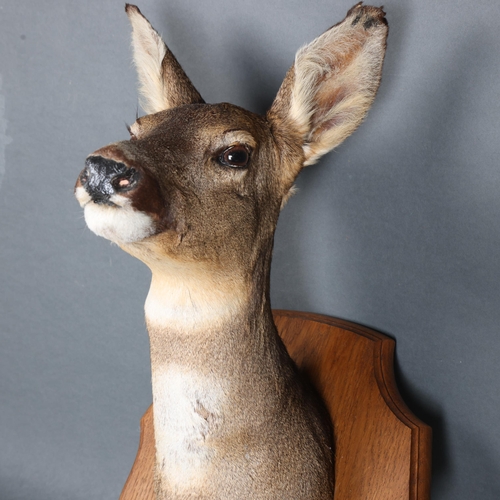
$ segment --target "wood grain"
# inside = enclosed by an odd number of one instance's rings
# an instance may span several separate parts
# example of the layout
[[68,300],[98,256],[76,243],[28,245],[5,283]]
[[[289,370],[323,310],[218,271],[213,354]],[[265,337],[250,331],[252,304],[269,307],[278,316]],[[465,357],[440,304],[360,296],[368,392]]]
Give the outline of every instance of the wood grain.
[[[353,323],[319,315],[287,311],[273,311],[277,328],[292,358],[309,377],[326,402],[334,424],[335,444],[335,500],[430,500],[431,430],[411,413],[399,395],[393,372],[394,341],[386,336]],[[119,500],[154,500],[153,475],[155,450],[152,411],[151,406],[141,420],[141,435],[137,456]]]

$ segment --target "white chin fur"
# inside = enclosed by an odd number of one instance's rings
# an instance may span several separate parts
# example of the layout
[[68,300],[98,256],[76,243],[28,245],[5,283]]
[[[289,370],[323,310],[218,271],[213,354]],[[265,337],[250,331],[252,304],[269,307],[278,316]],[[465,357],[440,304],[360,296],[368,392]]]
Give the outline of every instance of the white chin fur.
[[80,186],[75,189],[75,196],[81,207],[83,207],[92,200],[90,196],[84,188]]
[[117,244],[123,244],[136,242],[152,235],[155,230],[154,222],[148,215],[136,210],[129,205],[118,207],[97,204],[90,202],[85,205],[84,212],[85,220],[89,229],[99,236],[101,236]]

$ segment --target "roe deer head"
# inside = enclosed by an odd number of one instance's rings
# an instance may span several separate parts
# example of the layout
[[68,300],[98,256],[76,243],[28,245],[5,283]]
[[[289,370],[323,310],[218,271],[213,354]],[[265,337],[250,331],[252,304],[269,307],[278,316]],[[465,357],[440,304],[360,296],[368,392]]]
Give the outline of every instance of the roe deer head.
[[150,338],[156,451],[156,490],[158,499],[294,499],[323,500],[334,496],[332,427],[321,403],[302,379],[279,338],[273,322],[269,297],[269,276],[274,233],[280,209],[289,196],[299,171],[342,142],[361,123],[379,87],[388,27],[382,9],[358,4],[349,11],[345,19],[299,51],[268,113],[264,117],[230,104],[206,104],[160,37],[135,5],[125,6],[133,28],[133,49],[146,116],[137,119],[130,129],[130,140],[113,143],[90,154],[74,188],[89,228],[144,262],[152,270],[152,282],[144,308]]

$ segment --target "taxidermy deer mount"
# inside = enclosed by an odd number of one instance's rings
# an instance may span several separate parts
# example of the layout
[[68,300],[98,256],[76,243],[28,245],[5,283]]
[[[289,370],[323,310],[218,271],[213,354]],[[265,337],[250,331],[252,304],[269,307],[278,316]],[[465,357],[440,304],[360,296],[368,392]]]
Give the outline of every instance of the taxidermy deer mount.
[[160,37],[136,6],[125,5],[132,27],[134,59],[139,77],[143,108],[147,112],[129,128],[130,139],[105,146],[90,155],[76,183],[75,194],[83,209],[88,227],[145,263],[152,270],[152,282],[144,308],[150,338],[156,451],[156,499],[333,499],[333,441],[330,421],[321,402],[302,378],[279,338],[272,317],[269,295],[269,276],[274,233],[280,210],[293,191],[293,182],[304,165],[311,165],[351,134],[365,117],[379,86],[387,36],[387,24],[382,9],[358,4],[349,11],[345,19],[299,51],[269,111],[264,117],[230,104],[206,104]]

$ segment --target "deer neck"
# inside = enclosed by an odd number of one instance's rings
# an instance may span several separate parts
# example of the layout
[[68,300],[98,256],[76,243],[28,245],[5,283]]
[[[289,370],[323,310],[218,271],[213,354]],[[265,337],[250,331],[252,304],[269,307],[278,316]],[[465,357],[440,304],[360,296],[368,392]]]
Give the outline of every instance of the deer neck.
[[263,359],[276,343],[280,343],[273,321],[269,300],[269,274],[272,246],[272,239],[270,245],[253,249],[247,259],[233,260],[216,265],[212,262],[194,261],[185,261],[172,257],[153,258],[141,248],[141,254],[128,247],[128,251],[145,262],[152,270],[152,281],[145,305],[145,316],[150,338],[152,373],[163,370],[168,365],[202,373],[215,373],[220,365],[227,377],[230,371],[239,372],[243,363],[249,369],[253,363],[260,371],[267,363]]
[[272,248],[272,236],[267,244],[256,244],[243,256],[244,252],[220,252],[215,259],[185,259],[176,255],[158,255],[158,249],[149,244],[129,245],[123,248],[129,253],[143,261],[152,270],[152,279],[145,305],[145,315],[153,349],[167,343],[171,345],[176,340],[184,343],[205,344],[226,342],[229,335],[234,341],[244,342],[245,337],[251,338],[251,331],[266,331],[272,322],[269,300],[269,277]]
[[260,427],[269,412],[265,407],[276,395],[280,379],[279,360],[285,358],[273,323],[267,289],[268,276],[263,270],[251,279],[245,277],[244,273],[227,275],[212,271],[201,265],[182,265],[170,263],[153,269],[151,286],[145,305],[146,320],[150,337],[151,353],[155,435],[157,458],[157,480],[162,488],[181,490],[186,487],[196,488],[198,483],[203,484],[215,465],[220,448],[230,439],[243,434],[249,429]]
[[169,265],[169,269],[153,270],[151,285],[145,304],[145,312],[148,329],[154,342],[161,342],[163,338],[172,340],[171,336],[205,338],[218,330],[234,318],[240,316],[244,311],[249,291],[242,279],[225,277],[216,272],[212,272],[200,265],[185,264],[187,265]]

